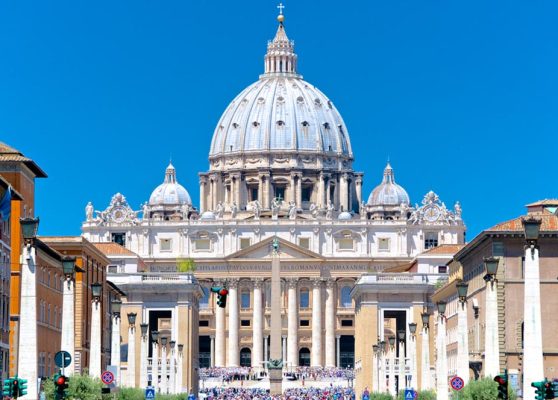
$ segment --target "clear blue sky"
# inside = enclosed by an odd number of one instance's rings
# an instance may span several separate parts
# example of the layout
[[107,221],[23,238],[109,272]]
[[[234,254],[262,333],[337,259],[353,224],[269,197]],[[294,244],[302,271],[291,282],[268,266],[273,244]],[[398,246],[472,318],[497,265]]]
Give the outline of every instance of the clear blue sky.
[[[380,180],[385,163],[389,156],[399,182],[410,194],[412,203],[419,202],[430,188],[449,206],[460,199],[470,239],[484,228],[523,213],[525,203],[558,195],[558,176],[556,172],[558,118],[558,1],[381,1],[285,0],[286,32],[296,43],[300,73],[332,99],[342,114],[349,129],[357,170],[365,172],[365,196]],[[0,7],[0,139],[33,158],[50,176],[38,183],[36,212],[41,216],[40,234],[78,234],[87,201],[92,200],[96,209],[104,209],[115,192],[122,192],[135,209],[161,181],[171,154],[180,180],[198,205],[198,171],[206,171],[210,140],[219,117],[232,98],[261,74],[266,44],[276,31],[277,1],[98,0],[93,2],[4,0]]]

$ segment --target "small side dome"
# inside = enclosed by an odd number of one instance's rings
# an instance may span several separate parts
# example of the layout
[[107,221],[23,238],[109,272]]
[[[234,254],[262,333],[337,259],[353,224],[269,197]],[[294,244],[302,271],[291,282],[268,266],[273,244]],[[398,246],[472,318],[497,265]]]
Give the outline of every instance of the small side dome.
[[212,212],[210,211],[206,211],[202,213],[200,217],[200,220],[210,221],[211,220],[215,220],[216,218],[215,214]]
[[350,212],[344,211],[345,212],[341,212],[338,217],[338,220],[351,220],[352,218],[352,214]]
[[389,162],[384,170],[383,182],[373,190],[369,196],[367,204],[371,206],[398,206],[403,203],[410,204],[410,199],[404,188],[395,183],[394,174],[393,170]]
[[177,182],[176,177],[176,171],[173,165],[170,163],[166,170],[164,182],[155,189],[152,193],[149,200],[149,205],[182,205],[186,204],[190,206],[192,205],[191,197],[184,187]]

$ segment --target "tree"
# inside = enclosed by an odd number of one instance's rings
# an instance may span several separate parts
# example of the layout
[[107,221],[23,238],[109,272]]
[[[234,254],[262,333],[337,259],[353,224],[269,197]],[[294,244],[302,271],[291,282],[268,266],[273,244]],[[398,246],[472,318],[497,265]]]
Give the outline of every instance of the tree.
[[180,259],[177,259],[177,268],[178,272],[187,273],[192,273],[196,270],[196,266],[193,259],[189,258],[184,258]]
[[[461,392],[459,396],[460,400],[493,400],[498,398],[498,385],[493,379],[489,377],[474,381],[470,381],[464,388]],[[509,400],[515,400],[517,397],[509,385],[508,388]]]

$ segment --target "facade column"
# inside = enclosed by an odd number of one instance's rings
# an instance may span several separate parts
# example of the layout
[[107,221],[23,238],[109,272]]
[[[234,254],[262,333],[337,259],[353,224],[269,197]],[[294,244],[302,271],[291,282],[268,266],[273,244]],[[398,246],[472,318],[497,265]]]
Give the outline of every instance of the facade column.
[[405,350],[406,344],[405,339],[399,341],[399,363],[398,386],[398,392],[403,391],[406,387],[406,363]]
[[414,389],[414,390],[418,390],[418,379],[417,356],[417,338],[415,334],[411,334],[409,341],[409,352],[411,376],[410,387]]
[[28,393],[27,397],[31,399],[38,399],[38,389],[37,385],[38,371],[37,317],[36,278],[36,249],[32,244],[26,243],[23,248],[21,271],[20,321],[19,338],[19,342],[17,354],[18,360],[18,372],[19,376],[24,376],[28,381]]
[[160,389],[160,393],[164,394],[168,394],[168,378],[167,373],[168,375],[167,366],[167,338],[161,338],[161,370]]
[[322,311],[321,288],[322,279],[318,278],[313,280],[312,321],[312,340],[311,363],[311,367],[323,367],[322,358]]
[[294,367],[298,366],[298,321],[297,288],[298,278],[287,278],[288,304],[288,321],[287,356],[287,365],[290,367]]
[[329,177],[327,178],[326,189],[326,197],[324,207],[328,206],[330,204],[331,200],[331,177]]
[[340,196],[339,203],[342,211],[349,211],[348,198],[348,178],[346,173],[342,173],[340,177],[339,182],[339,198]]
[[226,365],[225,361],[226,357],[225,349],[226,345],[226,321],[225,308],[215,306],[216,319],[215,340],[215,350],[214,354],[216,367],[225,367]]
[[264,336],[264,363],[266,371],[268,368],[268,363],[269,359],[268,354],[269,354],[268,347],[269,336]]
[[302,174],[298,173],[296,177],[297,178],[296,185],[296,199],[295,201],[298,208],[302,208]]
[[421,355],[421,382],[420,391],[428,390],[431,388],[430,357],[429,329],[429,325],[424,325],[422,332]]
[[229,305],[228,303],[229,312],[228,327],[229,331],[228,340],[229,349],[228,356],[228,367],[239,367],[239,320],[238,297],[238,279],[230,279],[228,288],[229,292],[228,296]]
[[170,341],[170,354],[169,356],[170,360],[169,383],[169,393],[174,394],[176,393],[176,353],[175,349],[176,343],[175,341]]
[[285,360],[284,366],[286,367],[287,353],[287,335],[282,335],[282,360]]
[[101,303],[100,298],[93,298],[92,303],[91,326],[91,343],[90,348],[89,375],[95,378],[100,378],[101,374]]
[[539,250],[533,243],[530,247],[526,246],[524,257],[525,257],[524,299],[524,321],[523,374],[523,399],[532,399],[535,395],[535,388],[531,387],[532,382],[542,380],[545,375],[544,371],[543,358],[541,314]]
[[[498,307],[497,284],[495,280],[486,281],[485,300],[485,349],[484,372],[485,377],[494,377],[498,375],[500,371],[499,360],[500,356],[499,349],[499,338]],[[524,360],[523,365],[528,365]]]
[[121,368],[121,361],[120,342],[121,338],[120,333],[121,320],[120,313],[114,313],[112,316],[112,321],[111,344],[111,365],[115,366],[117,371],[116,381],[119,386],[122,385]]
[[463,379],[466,385],[469,381],[469,345],[468,340],[467,317],[467,302],[458,300],[457,305],[458,311],[457,348],[457,375]]
[[151,384],[155,389],[157,393],[159,390],[159,346],[157,341],[154,337],[152,344],[152,366],[151,370],[152,376],[152,380]]
[[140,354],[140,373],[139,388],[146,388],[148,385],[148,353],[149,339],[148,326],[149,325],[145,324],[140,325],[141,329]]
[[[136,331],[135,324],[129,324],[128,333],[128,349],[127,372],[127,381],[126,386],[131,387],[136,387],[136,355],[135,349],[136,345],[135,334]],[[135,313],[129,313],[127,318],[130,318],[130,314],[134,314],[135,319]]]
[[336,367],[336,358],[335,325],[336,312],[335,301],[335,291],[336,283],[334,279],[329,279],[326,283],[325,318],[325,367]]
[[340,368],[341,364],[340,347],[340,341],[341,337],[340,335],[336,335],[336,367]]
[[357,176],[355,180],[355,186],[356,196],[358,204],[358,209],[360,210],[362,202],[363,202],[362,195],[362,178],[361,176]]
[[284,199],[288,202],[291,201],[296,202],[296,192],[295,179],[295,175],[293,174],[291,174],[290,179],[289,192],[288,199]]
[[207,186],[207,178],[204,176],[200,176],[200,214],[207,210],[207,192],[206,194]]
[[215,335],[210,335],[210,367],[213,368],[215,367]]
[[268,209],[270,208],[270,203],[271,203],[270,199],[272,196],[271,190],[272,192],[272,190],[270,182],[271,177],[269,174],[265,176],[265,182],[264,187],[265,187],[263,208]]
[[324,196],[325,198],[325,184],[324,180],[325,178],[323,174],[324,173],[320,173],[318,177],[318,196],[316,202],[319,208],[320,207],[324,207],[325,205]]
[[448,400],[448,379],[447,356],[446,331],[446,325],[445,316],[438,314],[438,318],[437,339],[436,343],[437,349],[436,378],[436,386],[437,400]]
[[[66,279],[63,285],[63,301],[62,324],[62,328],[61,349],[70,353],[72,360],[70,364],[67,368],[67,371],[70,371],[70,375],[73,374],[75,365],[74,363],[75,351],[75,331],[74,320],[75,310],[74,306],[75,302],[74,294],[75,288],[75,282],[72,275],[66,275]],[[119,322],[117,322],[117,330],[118,338],[120,338]],[[115,328],[114,323],[115,319],[120,320],[115,316],[113,319],[113,337]],[[114,365],[118,365],[118,371],[119,373],[120,358],[118,354],[118,364],[112,364]],[[111,362],[113,358],[111,354]]]
[[252,367],[257,369],[258,371],[262,368],[263,358],[263,296],[262,291],[263,283],[263,279],[257,278],[253,280],[253,338],[252,361]]

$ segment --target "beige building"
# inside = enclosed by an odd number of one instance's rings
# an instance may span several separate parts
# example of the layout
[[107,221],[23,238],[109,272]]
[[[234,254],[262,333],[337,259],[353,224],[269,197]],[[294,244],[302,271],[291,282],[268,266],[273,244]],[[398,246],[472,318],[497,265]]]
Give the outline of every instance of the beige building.
[[493,375],[484,371],[490,353],[494,354],[486,343],[487,331],[495,320],[487,319],[487,287],[491,284],[486,278],[485,258],[496,257],[498,268],[495,278],[497,297],[497,354],[499,353],[495,370],[500,372],[507,368],[510,375],[510,383],[515,390],[521,392],[522,388],[522,377],[525,369],[530,367],[523,364],[524,340],[524,313],[525,239],[522,218],[533,217],[541,220],[540,235],[538,242],[540,254],[540,303],[542,319],[542,345],[544,364],[544,377],[550,379],[558,377],[558,338],[556,334],[558,327],[558,321],[555,317],[555,312],[558,307],[558,298],[556,294],[558,287],[556,268],[558,261],[558,200],[545,200],[528,205],[526,215],[498,224],[482,232],[458,252],[448,265],[450,277],[449,283],[435,292],[433,302],[446,300],[448,376],[456,375],[458,366],[458,327],[457,319],[458,299],[456,285],[460,280],[468,284],[467,307],[467,336],[469,373],[471,378],[476,376]]

